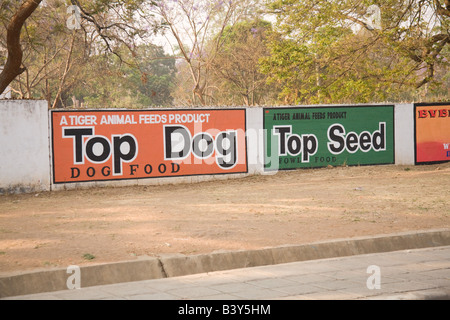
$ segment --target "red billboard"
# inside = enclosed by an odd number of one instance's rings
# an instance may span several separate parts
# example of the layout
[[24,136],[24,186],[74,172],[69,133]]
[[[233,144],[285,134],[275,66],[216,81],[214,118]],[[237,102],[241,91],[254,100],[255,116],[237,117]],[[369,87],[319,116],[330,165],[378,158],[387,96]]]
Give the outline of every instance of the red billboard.
[[53,180],[54,184],[61,183],[148,178],[214,174],[247,173],[246,118],[245,109],[212,110],[200,109],[178,110],[147,110],[55,111],[51,112],[52,134]]
[[439,103],[435,104],[415,104],[415,137],[416,157],[415,161],[417,164],[424,163],[440,162],[445,161],[450,161],[450,103]]

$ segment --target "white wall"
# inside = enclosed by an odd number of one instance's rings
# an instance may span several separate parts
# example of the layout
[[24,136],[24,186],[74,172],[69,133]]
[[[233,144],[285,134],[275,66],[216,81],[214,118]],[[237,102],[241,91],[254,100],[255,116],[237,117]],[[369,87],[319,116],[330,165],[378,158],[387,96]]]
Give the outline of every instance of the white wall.
[[49,142],[48,109],[46,101],[19,100],[0,100],[0,194],[23,192],[43,191],[50,190]]
[[397,165],[415,165],[414,138],[414,104],[396,104],[395,107],[395,163]]
[[[246,109],[247,147],[248,174],[214,175],[130,180],[116,181],[102,181],[56,185],[51,183],[51,163],[49,141],[50,141],[49,114],[46,101],[18,100],[0,100],[0,194],[23,192],[29,192],[80,188],[158,184],[191,183],[210,180],[235,178],[255,174],[275,174],[276,170],[264,173],[264,150],[263,109],[256,107]],[[410,104],[397,104],[395,108],[395,164],[400,165],[414,165],[414,106]]]
[[250,174],[262,174],[264,171],[264,143],[263,120],[263,115],[262,108],[258,108],[246,108],[246,124],[247,150],[248,172]]

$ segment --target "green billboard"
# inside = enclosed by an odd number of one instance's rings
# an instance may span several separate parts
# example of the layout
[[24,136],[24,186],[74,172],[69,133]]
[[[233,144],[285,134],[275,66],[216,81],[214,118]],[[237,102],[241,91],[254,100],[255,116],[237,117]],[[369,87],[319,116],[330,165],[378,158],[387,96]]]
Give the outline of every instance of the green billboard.
[[394,163],[394,105],[378,106],[365,106],[307,107],[271,108],[265,108],[263,119],[266,132],[265,169],[269,170],[274,168],[281,169],[312,168],[325,166],[390,164]]

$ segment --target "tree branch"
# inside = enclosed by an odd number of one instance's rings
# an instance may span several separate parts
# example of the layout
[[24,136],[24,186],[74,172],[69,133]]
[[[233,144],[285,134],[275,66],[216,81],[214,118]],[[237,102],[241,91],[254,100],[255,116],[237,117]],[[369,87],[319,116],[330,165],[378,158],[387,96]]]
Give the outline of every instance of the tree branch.
[[39,5],[42,0],[26,0],[20,7],[11,19],[7,27],[7,43],[8,57],[4,68],[0,76],[0,95],[16,77],[24,72],[26,69],[21,67],[22,63],[23,53],[20,42],[20,38],[21,30],[26,20],[35,10]]
[[445,8],[442,6],[441,5],[439,0],[434,0],[434,2],[436,6],[436,10],[439,15],[441,15],[445,16],[450,17],[450,0],[446,0],[445,3]]

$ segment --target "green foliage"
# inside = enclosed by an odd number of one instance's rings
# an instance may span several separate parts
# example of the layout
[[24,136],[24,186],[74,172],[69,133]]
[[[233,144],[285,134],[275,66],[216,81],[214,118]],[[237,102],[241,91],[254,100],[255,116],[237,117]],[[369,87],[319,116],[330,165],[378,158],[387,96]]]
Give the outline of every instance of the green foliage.
[[[169,106],[173,104],[175,93],[190,105],[200,99],[209,104],[291,104],[356,103],[392,101],[448,100],[450,83],[450,17],[444,0],[270,0],[267,8],[276,18],[274,25],[247,13],[257,7],[258,1],[243,0],[238,2],[180,0],[176,1],[115,0],[46,0],[27,21],[21,36],[24,54],[23,65],[27,70],[11,84],[14,98],[43,98],[49,100],[49,106],[63,107],[76,106],[80,101],[84,106],[95,108]],[[165,54],[161,48],[150,44],[155,32],[184,20],[192,29],[190,35],[177,42],[184,62],[175,64],[175,58]],[[6,25],[22,1],[2,0],[0,7],[0,66],[6,62]],[[66,27],[67,5],[80,4],[87,15],[82,22],[82,29],[73,32]],[[369,6],[378,5],[380,16],[370,13]],[[167,13],[166,20],[151,19],[158,13]],[[183,16],[181,8],[188,9]],[[177,73],[180,78],[175,86]],[[185,25],[181,29],[191,30]]]
[[[276,83],[283,89],[279,97],[286,103],[331,103],[415,100],[420,96],[420,91],[432,92],[445,91],[440,83],[449,77],[441,73],[448,74],[448,45],[450,38],[448,31],[448,16],[436,14],[431,15],[433,8],[427,1],[409,1],[399,0],[377,1],[365,1],[347,0],[341,1],[307,0],[302,1],[286,0],[276,0],[269,3],[269,9],[278,15],[274,33],[270,36],[269,47],[272,53],[262,61],[261,71],[268,75],[269,81]],[[374,23],[368,19],[368,6],[377,4],[380,10],[379,21]],[[374,13],[371,18],[378,17]]]
[[95,259],[95,256],[89,253],[85,253],[87,254],[83,254],[83,258],[86,260],[91,260]]
[[275,96],[275,88],[271,85],[266,83],[267,76],[263,74],[259,71],[259,60],[269,55],[269,51],[265,43],[267,39],[268,34],[271,30],[271,23],[260,19],[245,20],[225,28],[224,32],[220,35],[220,39],[215,39],[214,42],[221,42],[221,48],[211,66],[211,70],[214,75],[211,80],[217,90],[214,93],[215,103],[232,105],[241,104],[247,105],[266,104],[273,101],[273,96]]
[[[162,48],[150,45],[142,45],[135,49],[137,54],[133,61],[132,65],[121,62],[117,57],[101,56],[96,57],[91,61],[93,68],[87,68],[83,77],[83,81],[77,84],[73,91],[73,95],[79,100],[83,101],[85,106],[91,108],[139,108],[155,106],[170,106],[173,101],[172,94],[175,78],[175,59],[165,55]],[[123,50],[122,57],[127,58],[127,51]]]

